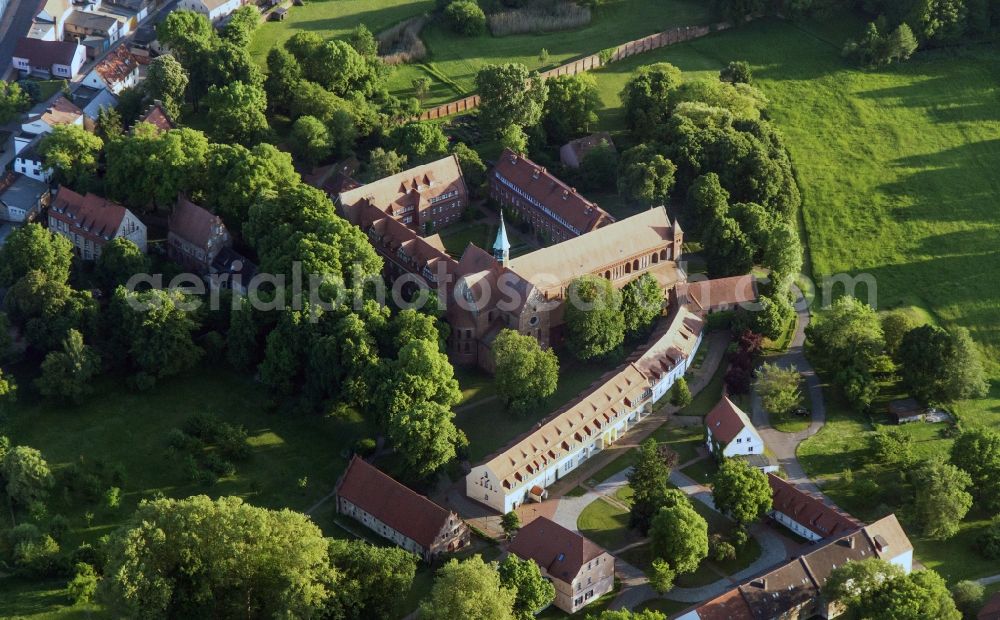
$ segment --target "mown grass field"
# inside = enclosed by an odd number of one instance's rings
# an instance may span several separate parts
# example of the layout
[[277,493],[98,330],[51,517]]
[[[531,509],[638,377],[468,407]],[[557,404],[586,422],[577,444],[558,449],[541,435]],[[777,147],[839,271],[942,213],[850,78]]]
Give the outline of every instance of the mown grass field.
[[[843,40],[860,30],[860,22],[847,14],[818,25],[762,20],[736,30],[641,55],[595,72],[602,93],[601,127],[618,133],[625,129],[618,93],[637,66],[667,60],[685,71],[686,76],[713,79],[728,60],[745,58],[754,68],[755,82],[770,99],[769,116],[781,131],[793,157],[803,198],[802,222],[808,262],[817,279],[840,273],[873,275],[878,287],[871,299],[881,309],[904,307],[933,322],[967,326],[982,349],[992,380],[991,394],[984,399],[953,404],[964,424],[1000,427],[1000,265],[1000,218],[996,210],[1000,185],[1000,46],[994,43],[921,53],[905,64],[876,72],[857,69],[839,57]],[[858,469],[865,460],[865,421],[839,404],[828,388],[828,425],[798,451],[809,475],[834,482],[846,466]],[[952,581],[999,572],[974,553],[975,538],[986,522],[985,516],[972,512],[957,537],[943,543],[924,540],[907,524],[920,560]],[[845,488],[830,484],[829,495],[863,519],[873,519],[891,510],[906,516],[903,500],[887,498],[880,508],[866,508]],[[929,424],[903,427],[915,436],[918,455],[945,454],[952,443]]]

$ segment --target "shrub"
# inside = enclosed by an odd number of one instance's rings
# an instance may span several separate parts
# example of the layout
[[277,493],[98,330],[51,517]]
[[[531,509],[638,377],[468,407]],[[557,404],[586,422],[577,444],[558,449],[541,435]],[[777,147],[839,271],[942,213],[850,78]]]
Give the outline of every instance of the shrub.
[[71,600],[76,604],[88,603],[92,601],[97,589],[98,579],[93,566],[86,563],[81,562],[74,565],[74,576],[67,585],[67,591]]
[[444,12],[444,16],[448,25],[453,31],[466,36],[480,36],[486,29],[486,17],[480,6],[471,0],[456,0],[447,6]]
[[488,18],[490,32],[496,37],[518,34],[550,32],[580,28],[590,23],[592,15],[590,9],[572,2],[560,0],[548,0],[533,3],[529,6],[504,10],[492,13]]
[[49,535],[37,533],[37,535],[30,538],[26,537],[15,544],[12,559],[19,572],[26,575],[36,577],[47,577],[56,574],[60,569],[59,556],[60,549],[57,542]]
[[60,541],[69,529],[69,523],[65,516],[56,513],[51,519],[48,527],[49,533],[56,541]]
[[427,21],[427,17],[419,16],[402,22],[378,34],[376,38],[378,41],[380,58],[386,65],[394,65],[407,63],[423,59],[427,56],[427,49],[419,35]]
[[981,555],[988,559],[1000,560],[1000,518],[994,520],[984,533],[978,539],[978,548]]
[[210,472],[216,476],[221,477],[225,477],[234,475],[236,471],[235,466],[231,462],[226,460],[216,453],[207,453],[204,458],[204,467]]
[[355,451],[359,456],[366,457],[374,453],[377,447],[377,443],[375,439],[369,438],[362,438],[355,443]]
[[613,58],[617,48],[612,47],[610,48],[606,48],[601,50],[598,54],[599,59],[602,65],[605,65],[612,61],[612,57]]
[[215,442],[220,452],[225,458],[238,461],[245,460],[250,457],[250,448],[247,431],[241,426],[235,426],[224,423]]
[[204,413],[197,413],[186,420],[183,427],[184,432],[205,442],[210,443],[214,441],[221,429],[223,423],[216,417],[210,414]]

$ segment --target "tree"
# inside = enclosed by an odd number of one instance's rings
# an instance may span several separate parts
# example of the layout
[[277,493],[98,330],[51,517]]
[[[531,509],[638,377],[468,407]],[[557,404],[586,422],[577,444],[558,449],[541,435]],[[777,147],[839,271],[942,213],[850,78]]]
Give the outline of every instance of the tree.
[[617,349],[624,342],[625,322],[621,311],[622,295],[607,279],[589,275],[575,279],[568,288],[565,312],[566,338],[568,348],[579,359],[588,359],[606,354]]
[[164,108],[171,117],[175,119],[179,118],[182,105],[185,99],[185,92],[190,81],[187,71],[171,54],[155,57],[149,65],[146,79],[142,84],[142,88],[148,99],[161,101]]
[[241,231],[243,223],[248,220],[251,205],[259,204],[277,195],[282,189],[300,183],[299,174],[295,169],[290,155],[269,144],[260,144],[251,149],[236,145],[211,144],[205,157],[204,184],[198,192],[203,198],[203,206],[222,217],[232,231]]
[[[652,562],[651,566],[652,570],[649,576],[650,585],[659,593],[663,594],[673,589],[675,579],[677,574],[667,561],[656,557]],[[604,618],[610,617],[614,618],[616,616],[609,616],[609,612],[605,612],[599,617]],[[625,618],[643,617],[639,615],[629,615]],[[659,618],[665,618],[665,616],[660,615]]]
[[924,535],[934,540],[943,540],[953,537],[959,530],[960,523],[971,507],[973,499],[967,488],[973,483],[969,474],[955,466],[942,460],[931,460],[926,462],[912,474],[915,492],[914,501],[914,512],[918,522],[922,525]]
[[119,237],[112,240],[105,246],[96,262],[96,270],[103,288],[108,291],[112,291],[119,285],[123,285],[135,274],[149,273],[150,269],[150,260],[133,241]]
[[113,294],[107,320],[112,323],[120,338],[122,347],[135,370],[150,378],[161,378],[177,374],[194,366],[204,353],[193,341],[192,334],[198,326],[191,313],[184,307],[189,301],[181,292],[155,289],[143,292],[129,292],[123,287],[118,287]]
[[414,94],[419,101],[423,102],[429,94],[430,88],[432,83],[430,78],[426,77],[420,77],[412,80],[411,84]]
[[765,363],[758,371],[755,388],[762,400],[762,404],[765,410],[774,414],[787,414],[802,403],[802,394],[800,388],[801,376],[796,367],[782,368],[774,364]]
[[591,127],[597,120],[597,110],[600,106],[601,102],[596,80],[592,75],[585,73],[574,75],[555,76],[546,80],[548,95],[545,101],[542,119],[542,124],[551,144],[560,145],[577,136],[589,132]]
[[53,170],[56,182],[84,192],[93,181],[96,174],[98,159],[103,146],[103,141],[95,135],[76,125],[58,125],[49,133],[43,137],[39,144],[39,152],[45,166]]
[[293,124],[289,139],[291,150],[294,156],[301,161],[311,166],[315,165],[328,157],[331,151],[331,139],[326,126],[313,116],[301,116]]
[[602,140],[585,153],[579,167],[581,186],[586,189],[603,190],[616,186],[618,161],[617,153],[607,141]]
[[36,502],[44,502],[50,490],[54,485],[54,480],[48,464],[37,449],[26,446],[16,446],[6,451],[2,463],[2,478],[6,483],[5,490],[12,503],[26,507]]
[[777,291],[772,295],[761,295],[759,301],[760,309],[753,314],[753,331],[761,334],[772,340],[778,339],[785,331],[789,323],[795,317],[795,310],[785,293]]
[[708,524],[691,504],[689,499],[685,498],[672,505],[660,508],[653,520],[650,530],[651,548],[656,557],[667,562],[676,573],[687,573],[695,571],[708,553]]
[[451,620],[457,618],[475,618],[481,620],[513,620],[514,616],[513,609],[517,595],[516,591],[502,583],[496,565],[484,562],[479,554],[460,562],[453,558],[438,570],[430,595],[421,605],[418,617],[422,620]]
[[[16,400],[17,385],[14,379],[4,374],[3,370],[0,368],[0,413],[3,413],[8,405]],[[0,460],[2,460],[2,453],[0,453]]]
[[551,603],[555,598],[555,588],[551,581],[542,576],[540,569],[537,563],[532,560],[521,560],[511,552],[499,565],[499,572],[501,583],[516,592],[513,608],[514,617],[520,620],[531,620],[537,612]]
[[661,507],[677,503],[684,496],[679,490],[670,487],[669,482],[670,467],[660,453],[655,439],[649,438],[640,445],[638,457],[632,471],[628,476],[629,484],[634,493],[630,501],[630,511],[629,524],[645,535],[649,530],[653,519]]
[[232,82],[222,86],[211,86],[204,100],[204,104],[208,109],[207,115],[211,128],[211,134],[216,142],[235,142],[250,147],[263,140],[270,129],[265,115],[266,105],[266,96],[263,89],[259,86],[242,82]]
[[877,558],[871,558],[866,560],[849,562],[833,570],[822,590],[824,597],[828,600],[842,604],[855,616],[861,618],[881,618],[890,617],[896,620],[920,620],[926,618],[934,618],[944,620],[960,620],[961,615],[957,610],[944,581],[936,572],[928,570],[917,571],[908,575],[898,566]]
[[627,199],[649,207],[666,204],[675,185],[676,166],[664,156],[656,152],[655,148],[647,144],[641,144],[624,152],[620,160],[618,178],[618,192]]
[[508,540],[513,538],[521,526],[520,518],[518,516],[516,512],[512,511],[502,515],[501,520],[501,526]]
[[486,167],[478,153],[473,149],[464,143],[458,142],[453,146],[452,151],[457,157],[468,188],[471,193],[476,194],[480,191],[486,180]]
[[388,150],[378,147],[369,152],[369,160],[365,176],[366,180],[370,182],[396,174],[402,171],[407,165],[407,157],[404,155],[400,155],[394,150]]
[[851,296],[844,296],[839,298],[829,307],[819,312],[806,330],[807,341],[806,346],[811,357],[833,372],[838,384],[850,401],[856,406],[863,407],[868,405],[874,397],[877,387],[874,376],[878,368],[884,364],[885,339],[878,316],[872,308]]
[[81,604],[88,603],[92,601],[97,590],[99,579],[92,565],[82,562],[77,562],[74,567],[74,576],[67,585],[67,591],[74,604]]
[[869,437],[871,448],[877,462],[884,465],[899,465],[905,468],[914,461],[912,435],[904,432],[897,428],[880,428]]
[[625,112],[628,127],[638,136],[655,135],[656,130],[667,121],[670,111],[670,98],[673,92],[682,82],[682,74],[678,68],[668,63],[656,63],[642,67],[633,74],[624,87],[620,95]]
[[152,206],[168,207],[174,205],[179,193],[188,193],[202,183],[210,144],[202,132],[186,128],[176,129],[162,132],[150,124],[139,124],[130,136],[110,142],[106,147],[106,162],[105,185],[111,198],[132,208],[145,211]]
[[63,351],[50,351],[41,365],[42,374],[36,381],[36,386],[42,395],[49,398],[64,398],[77,404],[92,391],[91,379],[100,371],[100,357],[92,348],[84,344],[83,337],[79,331],[72,329],[63,343]]
[[260,11],[252,6],[242,6],[234,11],[230,16],[228,21],[221,31],[222,38],[239,47],[245,48],[249,46],[257,29],[260,24]]
[[368,59],[375,59],[378,54],[378,41],[366,25],[360,24],[351,31],[347,38],[348,43],[362,56]]
[[713,479],[713,497],[716,507],[744,527],[763,517],[772,507],[771,489],[765,474],[742,459],[725,459]]
[[991,429],[981,429],[965,430],[956,440],[951,449],[951,463],[968,473],[972,481],[971,493],[987,512],[1000,514],[1000,433]]
[[245,504],[239,497],[224,497],[214,500],[203,495],[180,500],[162,499],[142,502],[133,516],[107,543],[101,598],[114,615],[153,618],[169,618],[179,613],[189,617],[231,617],[248,615],[254,617],[318,617],[336,591],[337,574],[330,564],[327,542],[318,527],[304,515],[288,510],[269,510]]
[[960,327],[947,330],[931,325],[923,325],[906,333],[900,345],[898,355],[901,366],[901,375],[906,386],[916,397],[924,402],[945,402],[958,399],[984,396],[988,390],[988,386],[979,353],[965,329]]
[[447,152],[448,146],[448,140],[438,124],[425,121],[413,121],[397,127],[391,131],[389,141],[395,151],[405,156],[412,165],[422,164],[444,156]]
[[[1000,559],[1000,518],[994,518],[990,525],[986,528],[985,532],[978,537],[976,541],[978,546],[980,555],[988,559]],[[2,445],[0,445],[0,454],[2,454]]]
[[885,340],[885,349],[887,354],[894,360],[899,361],[898,355],[899,349],[906,334],[920,325],[918,321],[910,314],[900,309],[880,314],[880,320]]
[[285,48],[276,46],[269,51],[267,57],[267,64],[268,70],[264,85],[268,103],[271,109],[287,113],[290,109],[293,100],[302,80],[302,70],[297,59]]
[[509,149],[514,152],[520,154],[526,153],[528,149],[528,138],[521,126],[514,124],[510,124],[501,131],[499,137],[500,146],[505,149]]
[[956,607],[966,619],[973,620],[977,617],[977,613],[980,609],[985,595],[985,590],[984,586],[976,581],[966,580],[962,580],[955,584],[951,590],[952,597],[955,603]]
[[631,335],[639,335],[648,332],[652,327],[656,319],[662,314],[664,301],[664,293],[656,279],[650,273],[645,273],[625,286],[622,290],[621,312],[623,316],[625,332]]
[[686,407],[692,401],[692,396],[686,380],[684,377],[679,377],[672,387],[671,394],[671,404],[679,408]]
[[416,571],[419,557],[401,548],[376,546],[360,540],[339,540],[329,539],[329,557],[331,565],[338,573],[336,604],[343,613],[344,618],[352,620],[397,617],[401,610],[399,593],[410,591]]
[[28,94],[21,87],[18,83],[3,81],[0,85],[0,124],[5,124],[15,118],[18,114],[27,110],[30,106],[32,102]]
[[556,390],[558,380],[559,366],[558,358],[552,350],[542,350],[537,340],[531,336],[521,334],[514,330],[504,328],[494,340],[493,349],[496,369],[495,374],[497,392],[506,407],[517,414],[527,413],[530,409],[539,405]]
[[467,36],[478,36],[484,33],[486,28],[486,15],[477,3],[470,0],[455,0],[445,8],[444,15],[447,24],[454,32]]
[[10,319],[21,328],[31,346],[43,353],[58,348],[66,337],[70,329],[77,329],[86,334],[94,334],[97,305],[89,291],[76,291],[66,283],[53,281],[42,271],[30,271],[9,289],[5,300]]
[[720,73],[719,79],[726,82],[737,83],[752,84],[752,70],[749,63],[745,61],[731,61]]
[[487,135],[496,136],[510,125],[517,125],[523,128],[534,126],[540,121],[547,95],[547,88],[545,83],[536,72],[529,72],[524,65],[516,63],[487,65],[477,73],[476,84],[481,100],[479,108],[480,122]]
[[388,432],[395,448],[402,456],[404,461],[417,476],[428,477],[456,457],[456,446],[460,444],[460,432],[453,423],[454,414],[449,407],[435,402],[419,402],[409,409],[390,418]]
[[285,42],[285,46],[297,59],[307,80],[314,82],[338,97],[347,97],[356,91],[365,97],[373,94],[378,84],[378,75],[372,64],[347,42],[339,40],[324,41],[318,34],[311,32],[299,32]]
[[9,287],[29,272],[35,270],[43,272],[54,282],[64,283],[68,281],[73,251],[73,244],[64,237],[55,234],[35,223],[31,223],[25,226],[14,229],[0,248],[0,286]]

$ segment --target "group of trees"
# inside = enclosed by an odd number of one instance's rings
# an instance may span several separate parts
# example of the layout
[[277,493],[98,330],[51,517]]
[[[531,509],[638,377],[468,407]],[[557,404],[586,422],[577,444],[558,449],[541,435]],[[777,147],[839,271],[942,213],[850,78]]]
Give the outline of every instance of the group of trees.
[[898,370],[904,384],[916,396],[928,404],[983,396],[988,388],[980,354],[967,331],[963,327],[942,328],[930,325],[917,325],[902,312],[890,312],[880,316],[873,308],[850,296],[843,296],[818,314],[807,330],[807,345],[811,355],[824,368],[834,373],[838,385],[854,406],[865,408],[870,404],[878,390],[877,379]]
[[845,606],[849,612],[860,618],[874,618],[891,617],[898,620],[919,620],[927,618],[946,620],[961,620],[962,614],[958,610],[943,578],[932,570],[920,570],[907,574],[898,566],[877,558],[850,562],[834,569],[823,586],[822,593],[828,600]]
[[652,275],[644,274],[619,291],[609,280],[595,276],[580,276],[568,286],[565,307],[566,345],[576,358],[583,360],[613,354],[618,351],[626,339],[646,336],[662,312],[664,300],[660,286]]
[[430,620],[449,620],[455,618],[476,618],[486,620],[529,620],[539,611],[551,603],[555,597],[555,589],[551,582],[543,577],[537,564],[531,560],[522,560],[510,553],[501,563],[486,562],[478,555],[462,561],[452,559],[437,571],[435,581],[430,594],[420,607],[419,618]]

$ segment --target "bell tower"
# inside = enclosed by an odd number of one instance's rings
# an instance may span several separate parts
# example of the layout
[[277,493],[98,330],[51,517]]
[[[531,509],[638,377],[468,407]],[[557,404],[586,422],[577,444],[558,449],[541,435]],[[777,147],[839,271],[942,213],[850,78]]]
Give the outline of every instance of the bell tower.
[[493,246],[493,256],[502,266],[507,267],[509,263],[510,245],[507,235],[502,210],[500,216],[500,224],[496,239]]

